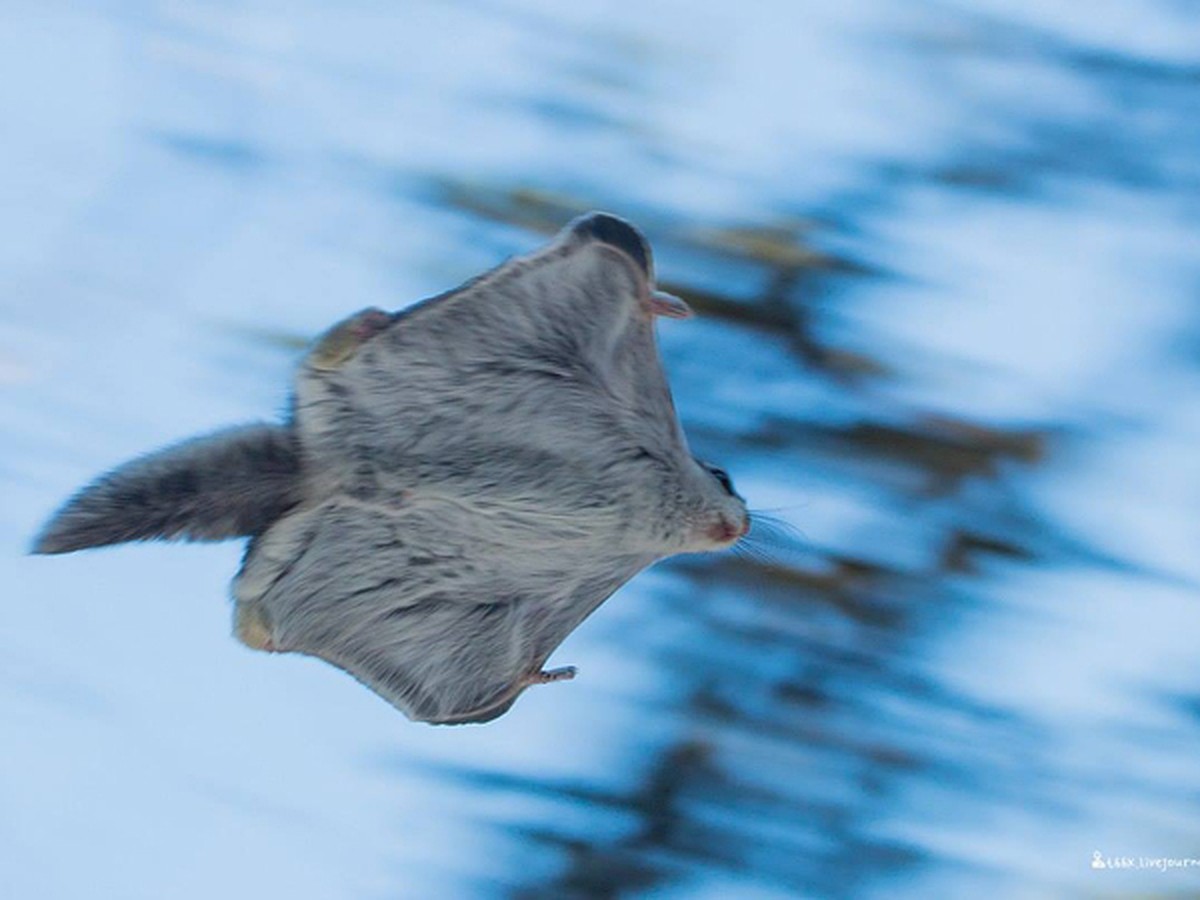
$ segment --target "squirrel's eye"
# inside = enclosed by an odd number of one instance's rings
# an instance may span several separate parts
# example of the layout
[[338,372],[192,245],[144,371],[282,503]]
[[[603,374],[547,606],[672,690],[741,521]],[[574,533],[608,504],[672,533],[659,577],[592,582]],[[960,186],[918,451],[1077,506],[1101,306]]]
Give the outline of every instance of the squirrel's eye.
[[729,475],[726,471],[716,466],[710,465],[706,465],[709,471],[728,494],[734,495],[733,485]]

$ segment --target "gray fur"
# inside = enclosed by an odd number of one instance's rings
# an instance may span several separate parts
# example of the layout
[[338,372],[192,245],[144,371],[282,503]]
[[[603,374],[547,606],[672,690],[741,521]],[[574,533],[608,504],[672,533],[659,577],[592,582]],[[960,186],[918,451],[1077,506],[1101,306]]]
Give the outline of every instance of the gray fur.
[[129,541],[157,539],[218,540],[257,534],[299,501],[299,457],[292,430],[276,425],[257,424],[232,428],[186,441],[126,463],[83,488],[58,511],[35,540],[33,553],[54,554]]
[[[414,719],[432,722],[486,721],[505,712],[527,685],[557,677],[541,668],[560,642],[625,581],[656,560],[675,553],[727,547],[746,530],[746,506],[689,454],[659,361],[653,327],[654,314],[687,314],[680,300],[655,295],[649,248],[631,225],[596,213],[572,224],[548,248],[506,264],[459,289],[394,316],[368,309],[340,323],[318,340],[298,371],[291,433],[299,464],[289,489],[271,494],[289,501],[284,511],[278,501],[245,532],[254,536],[234,584],[238,637],[255,648],[312,654],[348,671]],[[108,475],[158,484],[166,470],[211,471],[213,459],[193,443]],[[209,506],[194,502],[155,534],[209,537],[213,528],[177,524]],[[71,545],[48,544],[51,551],[85,545],[88,530],[76,528]],[[157,480],[138,473],[161,457]],[[152,506],[169,506],[173,495],[166,491]],[[86,498],[96,485],[67,507],[60,519]]]

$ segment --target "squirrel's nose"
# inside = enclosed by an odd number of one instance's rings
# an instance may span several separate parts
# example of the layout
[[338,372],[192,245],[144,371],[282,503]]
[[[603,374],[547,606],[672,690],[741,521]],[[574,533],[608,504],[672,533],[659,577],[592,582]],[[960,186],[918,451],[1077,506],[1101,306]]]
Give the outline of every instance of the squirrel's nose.
[[709,538],[718,544],[728,544],[734,542],[742,537],[749,531],[750,523],[748,517],[743,517],[740,522],[733,522],[722,515],[717,522],[709,527],[707,533]]

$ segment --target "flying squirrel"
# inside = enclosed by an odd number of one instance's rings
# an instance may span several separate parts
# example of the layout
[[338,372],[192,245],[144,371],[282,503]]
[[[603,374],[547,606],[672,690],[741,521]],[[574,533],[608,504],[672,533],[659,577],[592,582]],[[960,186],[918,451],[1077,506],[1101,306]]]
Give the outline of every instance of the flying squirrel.
[[514,259],[456,289],[394,313],[368,308],[335,325],[316,340],[298,366],[290,415],[283,424],[250,424],[200,436],[128,462],[85,486],[54,515],[34,542],[34,553],[55,554],[130,541],[251,539],[233,584],[235,635],[253,649],[314,655],[350,673],[414,720],[443,724],[489,721],[506,712],[526,686],[574,677],[574,667],[543,669],[548,656],[602,602],[645,567],[666,556],[732,547],[750,528],[747,509],[724,470],[693,458],[679,423],[657,350],[653,319],[691,315],[684,301],[655,289],[651,251],[640,231],[616,216],[594,212],[572,221],[547,247]]

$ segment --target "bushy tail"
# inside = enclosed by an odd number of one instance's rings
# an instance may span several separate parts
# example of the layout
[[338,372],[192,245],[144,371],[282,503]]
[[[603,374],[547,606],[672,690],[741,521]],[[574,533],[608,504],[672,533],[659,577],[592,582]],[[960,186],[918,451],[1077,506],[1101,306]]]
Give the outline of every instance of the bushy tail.
[[300,499],[300,458],[291,430],[282,426],[260,424],[232,428],[186,441],[129,462],[104,475],[77,493],[53,516],[33,543],[33,553],[54,554],[130,541],[157,539],[215,540],[258,534]]

